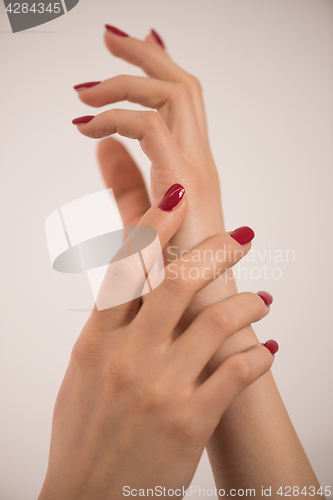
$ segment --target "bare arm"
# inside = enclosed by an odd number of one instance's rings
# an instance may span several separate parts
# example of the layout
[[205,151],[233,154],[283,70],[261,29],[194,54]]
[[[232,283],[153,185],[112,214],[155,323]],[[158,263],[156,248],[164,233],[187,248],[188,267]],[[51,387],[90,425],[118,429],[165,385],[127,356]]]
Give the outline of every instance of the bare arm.
[[[209,147],[201,88],[197,79],[175,64],[151,34],[143,41],[106,31],[105,43],[112,54],[140,67],[150,78],[123,76],[114,78],[78,93],[82,101],[96,107],[126,99],[157,110],[156,116],[147,116],[146,124],[155,140],[140,136],[134,126],[134,115],[128,114],[127,120],[114,110],[101,114],[89,123],[80,127],[80,133],[95,138],[102,137],[115,133],[140,140],[141,146],[152,162],[151,177],[151,190],[153,201],[173,182],[181,182],[188,190],[188,211],[180,230],[170,242],[179,252],[191,249],[201,241],[217,232],[225,231],[217,172]],[[272,498],[282,498],[275,493],[280,486],[320,487],[290,420],[270,372],[245,390],[227,410],[207,446],[217,487],[226,489],[253,488],[258,492],[262,489],[272,487]],[[135,224],[149,205],[142,178],[137,167],[123,146],[112,139],[107,139],[99,145],[99,158],[106,185],[114,189],[125,224]],[[193,320],[204,307],[237,293],[235,281],[230,278],[226,284],[217,280],[198,294],[184,314],[176,330],[179,335]],[[221,347],[206,367],[206,376],[213,372],[229,354],[241,351],[259,342],[251,326],[236,333]],[[169,148],[178,161],[162,165],[158,163],[155,148]]]

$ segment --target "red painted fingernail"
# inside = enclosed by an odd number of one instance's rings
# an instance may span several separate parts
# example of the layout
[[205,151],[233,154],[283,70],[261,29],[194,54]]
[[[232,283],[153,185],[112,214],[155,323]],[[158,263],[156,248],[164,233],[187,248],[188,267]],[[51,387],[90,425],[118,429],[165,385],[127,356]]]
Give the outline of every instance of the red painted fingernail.
[[86,116],[79,117],[73,120],[72,121],[72,122],[74,125],[90,123],[89,122],[96,116],[88,115]]
[[73,88],[78,91],[81,90],[90,88],[95,86],[102,82],[98,81],[96,82],[88,82],[76,85]]
[[254,237],[255,235],[254,231],[249,227],[245,226],[244,226],[237,228],[231,235],[232,238],[236,240],[239,244],[243,245],[250,242]]
[[114,34],[118,35],[119,36],[125,37],[129,37],[129,35],[115,27],[107,24],[105,26],[106,29]]
[[151,33],[153,36],[156,42],[164,49],[165,49],[165,45],[159,34],[153,29],[151,29]]
[[267,306],[271,305],[273,301],[273,299],[272,295],[265,291],[261,291],[257,292],[257,294],[264,302]]
[[183,197],[185,193],[185,190],[183,186],[179,184],[173,184],[167,191],[160,202],[158,206],[161,210],[169,212],[170,211],[177,206]]
[[263,344],[262,345],[268,349],[271,353],[273,355],[279,350],[279,346],[277,342],[274,340],[269,340]]

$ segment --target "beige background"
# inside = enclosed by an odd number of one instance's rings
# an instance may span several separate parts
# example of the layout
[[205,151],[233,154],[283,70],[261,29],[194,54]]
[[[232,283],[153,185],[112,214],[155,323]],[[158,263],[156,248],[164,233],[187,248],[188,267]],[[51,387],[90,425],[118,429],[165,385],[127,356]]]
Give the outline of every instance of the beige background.
[[[256,232],[254,251],[295,250],[295,262],[274,263],[266,256],[263,262],[247,263],[247,269],[281,267],[282,279],[239,279],[239,288],[253,290],[266,289],[275,296],[271,314],[255,327],[261,340],[275,338],[281,344],[273,371],[288,411],[322,485],[333,485],[332,324],[332,238],[333,26],[333,0],[194,0],[82,1],[71,12],[50,23],[19,34],[12,35],[2,1],[0,7],[1,118],[0,123],[1,178],[1,278],[2,298],[0,367],[1,427],[0,498],[6,500],[27,500],[37,498],[46,470],[53,404],[65,370],[72,345],[89,313],[68,310],[92,307],[92,296],[84,277],[57,273],[51,269],[44,234],[44,221],[51,212],[63,204],[103,188],[95,157],[96,142],[80,135],[70,122],[72,118],[92,112],[78,100],[72,85],[86,81],[103,79],[122,73],[141,74],[140,70],[112,57],[103,45],[103,24],[108,22],[137,37],[144,37],[152,26],[161,33],[171,54],[178,63],[200,78],[204,89],[212,148],[220,173],[227,226],[230,230],[240,225],[250,225]],[[193,482],[203,488],[214,486],[208,461],[204,455]],[[136,142],[126,141],[148,178],[149,164]]]

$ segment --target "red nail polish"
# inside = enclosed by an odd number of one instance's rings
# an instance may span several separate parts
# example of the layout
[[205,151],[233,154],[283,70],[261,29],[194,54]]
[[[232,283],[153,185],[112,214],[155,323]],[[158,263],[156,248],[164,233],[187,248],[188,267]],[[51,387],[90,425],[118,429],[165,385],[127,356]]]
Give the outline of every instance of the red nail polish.
[[106,29],[114,34],[118,35],[119,36],[125,37],[129,37],[129,35],[115,27],[107,24],[105,26]]
[[76,85],[73,88],[78,91],[79,90],[87,89],[95,86],[102,82],[98,81],[96,82],[88,82]]
[[76,125],[89,123],[95,116],[89,115],[85,116],[79,117],[73,120],[72,121],[73,124]]
[[262,345],[268,349],[271,353],[273,355],[279,350],[279,346],[277,342],[274,340],[269,340],[263,344]]
[[264,302],[267,306],[271,305],[273,301],[273,299],[272,295],[267,292],[263,291],[258,291],[257,294]]
[[165,50],[165,45],[159,34],[153,29],[151,29],[151,33],[153,36],[156,42]]
[[236,240],[239,244],[243,245],[250,242],[254,237],[255,235],[254,231],[249,227],[245,226],[244,226],[237,228],[231,235],[232,238]]
[[185,193],[185,190],[183,186],[179,184],[173,184],[167,191],[160,202],[158,206],[161,210],[169,212],[170,211],[177,206],[183,197]]

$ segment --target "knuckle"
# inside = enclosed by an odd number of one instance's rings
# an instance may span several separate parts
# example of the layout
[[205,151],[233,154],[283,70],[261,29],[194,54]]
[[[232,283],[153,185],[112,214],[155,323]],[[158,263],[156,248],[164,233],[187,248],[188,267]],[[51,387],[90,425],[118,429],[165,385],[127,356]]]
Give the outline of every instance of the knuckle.
[[173,413],[173,415],[166,419],[166,421],[164,425],[166,434],[172,439],[184,443],[191,442],[196,435],[197,430],[192,423],[194,419],[190,416],[188,412],[183,409],[180,412],[179,408],[178,411]]
[[77,341],[76,341],[72,349],[70,358],[71,362],[71,364],[80,365],[81,365],[83,360],[85,359],[85,355],[81,344]]
[[141,111],[141,116],[145,129],[152,130],[150,131],[155,131],[160,129],[163,123],[163,120],[161,116],[158,112],[152,111],[143,111],[142,113]]
[[129,75],[125,74],[121,74],[112,78],[113,82],[118,83],[120,85],[127,85],[129,82]]
[[104,281],[109,282],[112,284],[122,283],[126,287],[129,279],[133,281],[133,277],[141,276],[141,262],[137,259],[128,259],[128,247],[126,242],[118,251],[116,255],[112,258],[106,269]]
[[154,383],[150,383],[149,386],[144,389],[141,399],[141,405],[144,409],[146,411],[150,413],[152,410],[156,410],[161,409],[164,405],[166,400],[165,391],[163,385],[157,380],[155,380]]
[[259,320],[260,319],[268,313],[268,309],[265,305],[263,301],[256,293],[250,292],[244,292],[244,295],[246,299],[248,306],[251,311],[252,316],[255,320]]
[[188,72],[187,78],[188,84],[190,88],[196,91],[201,91],[202,89],[200,81],[197,77],[189,73]]
[[173,296],[174,295],[182,297],[187,294],[186,293],[188,286],[186,285],[186,281],[182,275],[181,271],[177,265],[173,264],[168,264],[165,269],[165,278],[163,284],[166,290],[170,292]]
[[129,357],[125,353],[123,355],[111,360],[107,360],[102,369],[103,377],[108,386],[111,384],[114,390],[123,390],[133,385],[137,379],[136,367]]
[[193,75],[189,75],[188,80],[190,89],[197,94],[202,94],[202,87],[200,82],[198,78]]
[[173,85],[173,88],[172,93],[175,100],[188,101],[192,100],[191,99],[191,93],[189,87],[183,83],[177,83]]
[[215,305],[208,308],[204,314],[205,318],[205,323],[211,331],[216,332],[218,335],[221,331],[227,333],[233,331],[234,323],[233,317],[220,305]]
[[72,349],[70,359],[72,366],[73,364],[77,367],[80,368],[86,365],[93,360],[96,356],[96,345],[87,339],[83,340],[79,338],[75,343]]
[[252,371],[251,367],[247,361],[242,355],[235,355],[229,359],[229,368],[232,374],[232,376],[238,385],[242,386],[242,387],[247,385],[251,382],[252,376]]

